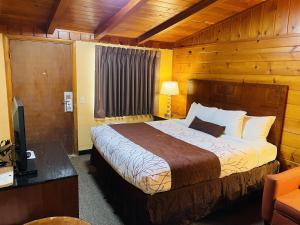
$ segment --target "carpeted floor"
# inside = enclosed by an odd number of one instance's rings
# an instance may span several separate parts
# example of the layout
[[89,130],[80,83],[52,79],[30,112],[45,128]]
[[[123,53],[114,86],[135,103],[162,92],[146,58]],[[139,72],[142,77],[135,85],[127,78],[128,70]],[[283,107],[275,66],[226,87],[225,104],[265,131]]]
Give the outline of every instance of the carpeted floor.
[[[84,155],[80,156],[74,156],[70,158],[79,175],[79,192],[80,214],[80,218],[81,218],[89,222],[93,225],[123,225],[121,219],[114,213],[112,208],[106,201],[100,189],[96,180],[92,175],[88,173],[89,165],[89,155]],[[245,204],[224,211],[215,213],[202,220],[198,222],[193,223],[192,225],[262,225],[263,223],[260,217],[260,199],[255,198]]]

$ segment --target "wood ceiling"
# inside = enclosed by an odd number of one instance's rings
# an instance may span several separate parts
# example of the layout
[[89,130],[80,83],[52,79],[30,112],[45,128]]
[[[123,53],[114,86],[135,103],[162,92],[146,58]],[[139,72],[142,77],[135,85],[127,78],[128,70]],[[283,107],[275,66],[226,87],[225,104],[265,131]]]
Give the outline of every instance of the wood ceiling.
[[57,29],[68,30],[95,34],[95,39],[99,40],[111,37],[119,37],[132,39],[139,43],[143,43],[148,41],[171,42],[175,42],[183,39],[211,25],[221,21],[262,2],[266,0],[0,0],[0,26],[10,29],[14,27],[25,30],[24,27],[37,30],[51,34]]

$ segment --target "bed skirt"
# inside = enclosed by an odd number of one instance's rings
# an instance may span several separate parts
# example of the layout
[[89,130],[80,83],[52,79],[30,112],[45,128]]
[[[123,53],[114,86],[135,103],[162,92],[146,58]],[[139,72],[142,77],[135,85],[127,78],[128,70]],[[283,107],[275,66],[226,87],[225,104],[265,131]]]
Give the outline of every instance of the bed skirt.
[[126,224],[135,225],[161,224],[168,225],[187,224],[200,219],[211,213],[247,196],[254,192],[261,190],[263,186],[263,177],[267,174],[273,174],[278,172],[279,168],[279,161],[274,161],[260,167],[252,169],[251,171],[241,173],[233,174],[229,176],[192,185],[181,188],[159,193],[152,195],[146,194],[125,180],[119,175],[112,168],[102,157],[98,151],[93,147],[91,154],[91,164],[96,167],[98,180],[104,192],[107,199],[111,204]]

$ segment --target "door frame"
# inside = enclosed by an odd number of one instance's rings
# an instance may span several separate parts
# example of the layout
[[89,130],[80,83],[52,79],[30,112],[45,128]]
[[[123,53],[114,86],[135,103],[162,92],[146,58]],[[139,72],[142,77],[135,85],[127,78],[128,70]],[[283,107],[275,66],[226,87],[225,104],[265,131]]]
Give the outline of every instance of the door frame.
[[74,150],[73,154],[77,154],[77,156],[79,152],[78,147],[78,134],[77,101],[77,84],[76,61],[76,42],[71,40],[50,39],[43,37],[34,37],[18,35],[3,35],[3,39],[4,57],[5,62],[6,84],[7,93],[8,111],[9,119],[10,137],[13,142],[14,140],[13,130],[12,123],[12,114],[11,116],[12,108],[11,103],[13,98],[12,77],[11,67],[10,54],[10,49],[9,44],[10,40],[30,41],[45,42],[51,42],[62,43],[72,45],[72,81],[73,103],[73,111],[74,139]]

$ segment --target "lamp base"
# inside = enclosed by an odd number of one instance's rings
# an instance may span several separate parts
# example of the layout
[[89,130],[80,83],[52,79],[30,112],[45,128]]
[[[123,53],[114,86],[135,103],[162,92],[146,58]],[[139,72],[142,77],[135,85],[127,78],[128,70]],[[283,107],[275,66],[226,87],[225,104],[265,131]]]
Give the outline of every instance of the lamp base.
[[167,112],[165,114],[166,119],[167,118],[171,118],[171,97],[169,94],[168,99]]
[[172,117],[171,113],[165,113],[165,115],[163,115],[167,118],[171,118]]

